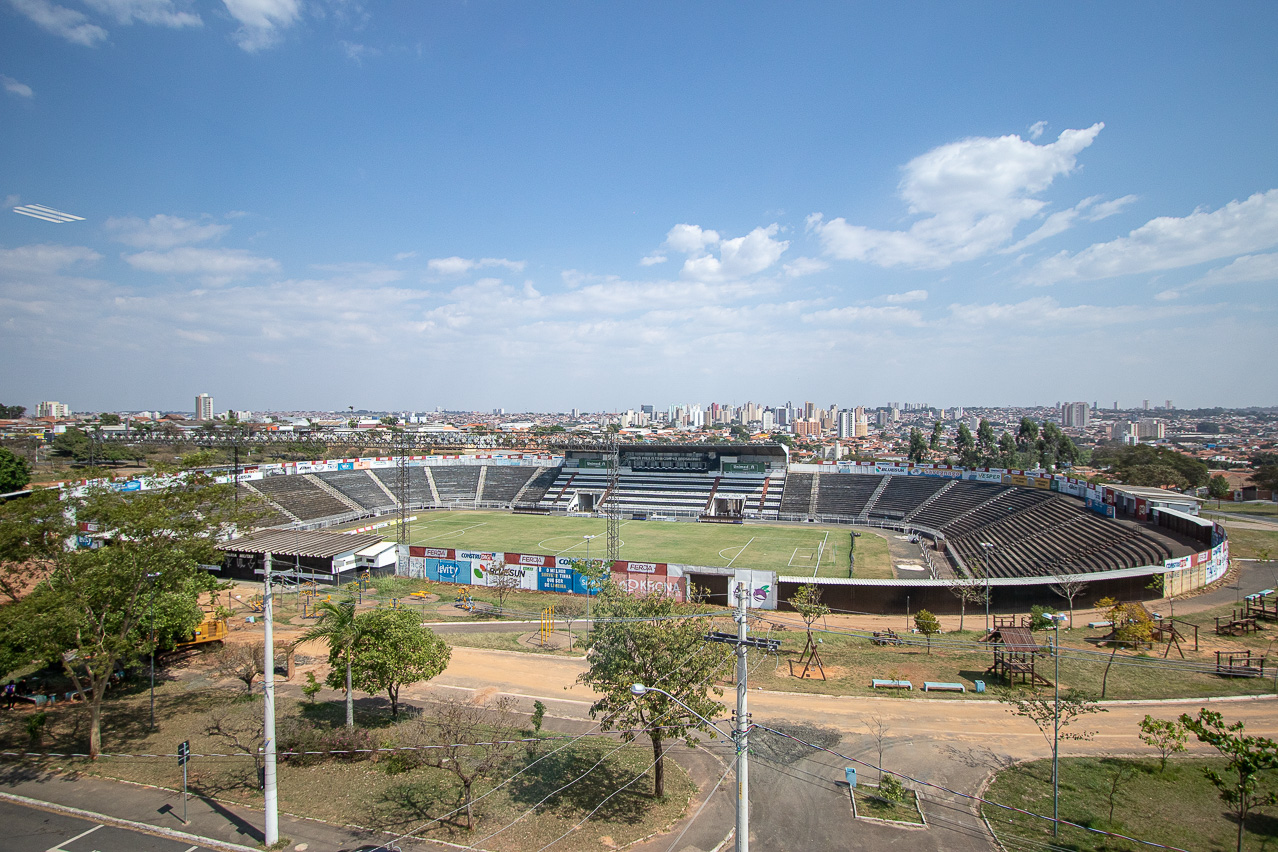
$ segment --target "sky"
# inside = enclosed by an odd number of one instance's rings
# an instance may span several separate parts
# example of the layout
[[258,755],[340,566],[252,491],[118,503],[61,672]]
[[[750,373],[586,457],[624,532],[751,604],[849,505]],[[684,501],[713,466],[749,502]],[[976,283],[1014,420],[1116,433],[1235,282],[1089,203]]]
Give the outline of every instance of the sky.
[[[1274,359],[1278,273],[1278,4],[1264,2],[1020,4],[359,2],[355,0],[0,0],[0,403],[27,405],[55,399],[77,410],[192,410],[196,393],[212,393],[216,409],[602,411],[686,403],[1028,405],[1073,400],[1194,406],[1278,405],[1278,359]],[[12,211],[32,203],[83,218],[58,224]]]

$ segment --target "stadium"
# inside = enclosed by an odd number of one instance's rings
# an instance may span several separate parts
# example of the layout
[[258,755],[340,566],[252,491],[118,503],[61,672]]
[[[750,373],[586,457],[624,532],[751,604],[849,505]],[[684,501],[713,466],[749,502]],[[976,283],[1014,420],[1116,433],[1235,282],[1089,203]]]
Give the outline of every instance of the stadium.
[[[1034,603],[1059,605],[1067,585],[1081,607],[1107,595],[1130,601],[1182,594],[1221,578],[1228,566],[1228,543],[1222,527],[1198,518],[1196,500],[1172,493],[1089,484],[1061,474],[897,463],[790,464],[786,447],[768,444],[638,444],[569,446],[559,451],[393,456],[264,464],[221,473],[221,479],[269,502],[273,528],[344,532],[386,535],[399,545],[336,551],[344,542],[292,553],[311,579],[346,583],[358,567],[448,582],[485,584],[514,575],[523,589],[585,592],[575,563],[607,557],[608,514],[615,515],[618,533],[613,578],[634,588],[682,597],[694,592],[725,598],[734,583],[746,583],[758,607],[781,608],[801,583],[818,583],[828,604],[840,610],[891,613],[926,607],[936,612],[958,611],[957,585],[978,583],[988,590],[993,611],[1023,611]],[[262,548],[229,543],[228,571],[247,579],[260,572]]]

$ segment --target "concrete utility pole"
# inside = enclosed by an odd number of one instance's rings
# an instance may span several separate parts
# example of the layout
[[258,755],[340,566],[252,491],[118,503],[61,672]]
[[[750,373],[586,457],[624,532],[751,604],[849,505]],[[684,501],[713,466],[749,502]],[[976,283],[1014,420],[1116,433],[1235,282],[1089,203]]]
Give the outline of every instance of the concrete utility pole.
[[736,852],[748,852],[749,840],[748,744],[749,726],[749,715],[747,711],[747,635],[748,629],[746,608],[750,591],[748,583],[739,583],[737,590],[737,607],[734,619],[737,625],[737,640],[735,644],[737,687],[737,704],[735,716],[734,737],[736,742],[737,758],[736,770],[738,791],[736,837]]
[[264,583],[263,604],[265,657],[264,662],[264,771],[263,775],[264,797],[264,844],[268,849],[278,843],[278,806],[276,760],[274,667],[273,646],[273,609],[271,579],[272,563],[272,554],[267,552],[264,556]]

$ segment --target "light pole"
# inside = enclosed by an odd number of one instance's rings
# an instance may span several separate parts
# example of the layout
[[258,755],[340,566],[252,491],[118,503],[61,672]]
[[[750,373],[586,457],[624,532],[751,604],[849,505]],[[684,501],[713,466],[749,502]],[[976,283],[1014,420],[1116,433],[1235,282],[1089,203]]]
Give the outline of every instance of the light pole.
[[[587,576],[587,600],[586,629],[588,638],[591,630],[591,619],[590,615],[593,581],[593,577]],[[588,571],[592,571],[589,554],[590,550],[590,542],[598,535],[587,535],[582,537],[586,543],[586,566]]]
[[155,675],[155,647],[156,641],[154,625],[154,605],[155,587],[154,580],[160,576],[162,572],[156,572],[145,575],[147,579],[151,581],[150,586],[149,614],[151,647],[150,658],[150,721],[149,730],[154,731],[154,697]]
[[272,564],[273,556],[269,552],[264,555],[264,583],[263,606],[264,635],[264,713],[263,748],[264,828],[264,844],[268,849],[278,843],[278,809],[275,716],[275,702],[273,636]]
[[1055,635],[1053,643],[1053,654],[1055,663],[1054,688],[1055,692],[1054,705],[1053,766],[1052,770],[1053,788],[1053,836],[1059,836],[1059,768],[1058,764],[1059,750],[1060,710],[1059,665],[1059,627],[1061,622],[1066,616],[1062,613],[1056,613],[1048,616],[1053,622]]

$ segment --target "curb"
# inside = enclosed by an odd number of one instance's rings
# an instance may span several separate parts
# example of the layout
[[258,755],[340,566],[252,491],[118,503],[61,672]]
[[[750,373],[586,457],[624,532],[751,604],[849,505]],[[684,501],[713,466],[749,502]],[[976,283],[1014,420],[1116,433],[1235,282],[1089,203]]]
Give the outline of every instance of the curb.
[[106,815],[74,807],[43,801],[0,791],[0,800],[7,801],[49,812],[59,813],[86,819],[107,825],[135,830],[154,836],[178,840],[229,852],[261,852],[257,848],[240,845],[201,836],[181,831]]

